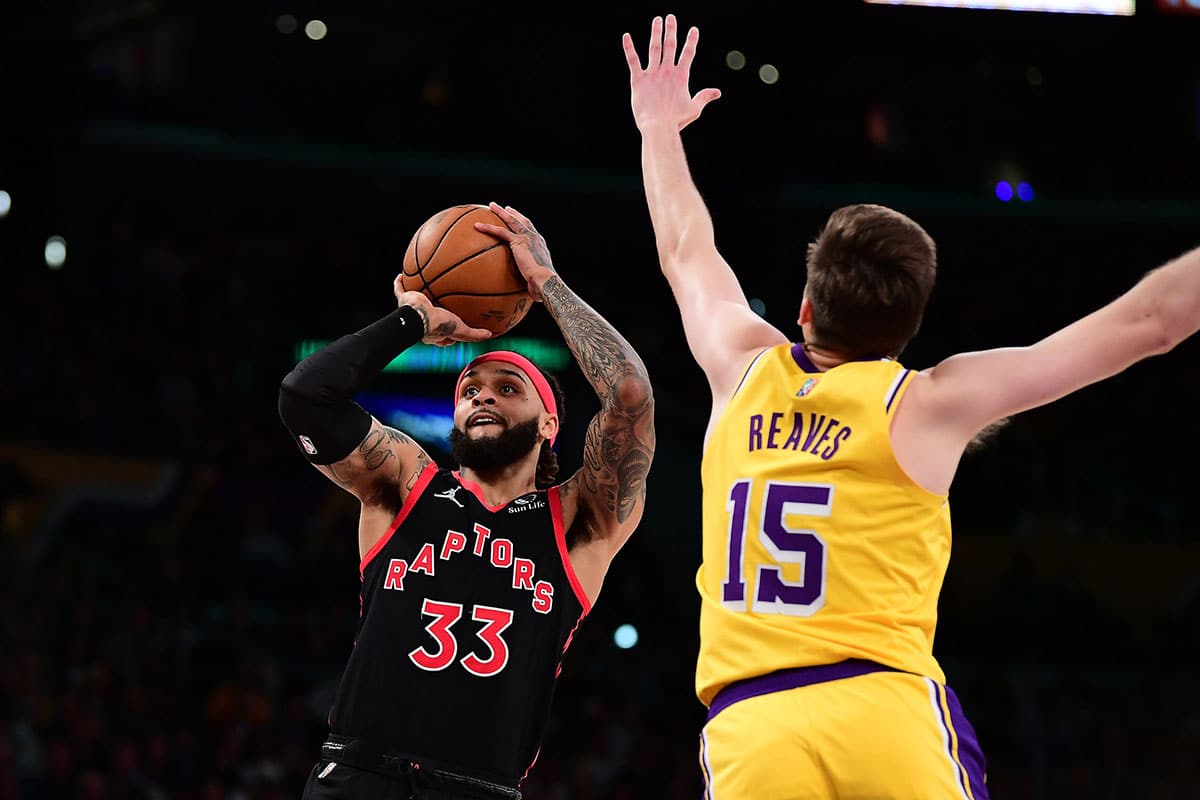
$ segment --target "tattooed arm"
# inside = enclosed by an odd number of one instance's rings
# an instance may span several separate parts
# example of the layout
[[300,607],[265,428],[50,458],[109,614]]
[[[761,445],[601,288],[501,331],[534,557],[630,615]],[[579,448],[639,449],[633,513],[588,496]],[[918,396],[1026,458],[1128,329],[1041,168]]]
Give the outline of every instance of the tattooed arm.
[[329,465],[315,465],[320,472],[357,497],[361,503],[358,527],[359,558],[364,558],[390,528],[404,502],[425,469],[432,461],[420,445],[404,433],[383,424],[371,416],[369,432],[355,450],[344,459]]
[[397,281],[394,287],[398,310],[357,332],[338,339],[301,361],[281,382],[278,408],[282,420],[310,462],[334,482],[356,496],[362,503],[359,530],[360,552],[365,553],[387,531],[401,506],[431,461],[422,448],[407,435],[382,424],[351,400],[399,353],[418,342],[477,341],[491,337],[489,331],[467,327],[455,314],[433,305],[422,293],[403,292]]
[[432,463],[430,457],[417,442],[399,430],[384,425],[377,419],[371,416],[371,427],[365,438],[348,457],[329,465],[316,465],[318,469],[335,483],[353,494],[363,503],[364,510],[377,506],[382,513],[393,515],[397,512],[426,466]]
[[636,527],[644,511],[647,477],[655,444],[652,389],[645,366],[630,344],[600,315],[566,286],[554,269],[546,243],[527,218],[512,209],[492,204],[491,208],[507,223],[507,229],[478,222],[477,228],[509,243],[534,299],[543,303],[558,325],[578,365],[600,398],[601,409],[588,426],[581,469],[560,487],[565,515],[570,522],[570,542],[573,561],[582,556],[582,549],[602,563],[599,576]]
[[[333,464],[316,466],[320,471],[362,501],[365,512],[376,505],[383,513],[394,516],[431,460],[423,448],[407,435],[371,417],[368,433],[349,455]],[[421,292],[404,292],[397,277],[393,288],[399,306],[412,308],[419,317],[421,329],[417,334],[425,343],[445,343],[451,341],[477,341],[491,336],[487,330],[468,328],[455,314],[432,304]],[[395,352],[387,352],[384,360],[389,360]],[[371,377],[364,373],[359,380]],[[369,373],[359,367],[358,372]]]
[[639,523],[644,510],[646,482],[655,444],[653,397],[649,378],[642,361],[626,340],[607,322],[565,285],[559,276],[553,274],[541,286],[542,301],[559,326],[579,366],[601,399],[601,411],[590,421],[585,438],[582,468],[561,487],[564,495],[579,492],[579,505],[572,528],[577,545],[599,540],[607,542],[610,558],[625,542]]

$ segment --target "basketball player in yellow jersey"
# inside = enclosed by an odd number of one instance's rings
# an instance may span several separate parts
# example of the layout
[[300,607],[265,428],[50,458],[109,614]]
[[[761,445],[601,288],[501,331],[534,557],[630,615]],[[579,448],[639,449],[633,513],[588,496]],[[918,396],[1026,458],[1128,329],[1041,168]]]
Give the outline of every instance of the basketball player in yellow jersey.
[[692,27],[676,62],[677,34],[674,17],[654,19],[645,69],[628,34],[624,38],[635,120],[642,134],[644,183],[662,267],[680,308],[690,349],[709,380],[713,401],[703,460],[703,562],[697,580],[702,602],[697,692],[710,711],[700,742],[708,798],[715,800],[781,800],[795,798],[987,798],[982,752],[932,653],[937,601],[951,548],[948,492],[963,450],[981,431],[1005,417],[1043,405],[1170,348],[1200,328],[1200,248],[1156,270],[1114,302],[1031,346],[956,355],[925,371],[908,370],[895,359],[917,330],[936,275],[935,243],[912,219],[885,207],[862,205],[835,210],[808,252],[807,283],[798,304],[803,343],[797,344],[752,312],[734,274],[715,247],[713,225],[688,170],[680,134],[719,93],[713,88],[691,95],[687,81],[699,34]]

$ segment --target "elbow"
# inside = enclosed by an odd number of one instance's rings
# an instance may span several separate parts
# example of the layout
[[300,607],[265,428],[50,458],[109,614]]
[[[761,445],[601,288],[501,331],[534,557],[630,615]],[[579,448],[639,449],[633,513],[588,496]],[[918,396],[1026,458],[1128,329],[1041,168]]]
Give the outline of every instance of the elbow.
[[1159,355],[1167,353],[1185,339],[1194,329],[1194,321],[1189,321],[1181,310],[1172,307],[1168,301],[1148,307],[1142,317],[1142,322],[1146,329],[1147,349],[1149,355]]
[[676,239],[667,240],[659,237],[656,243],[656,247],[660,268],[663,273],[669,276],[678,269],[680,258],[681,243]]
[[614,385],[609,398],[610,405],[624,415],[629,416],[643,416],[652,414],[654,403],[652,387],[644,368],[625,373]]
[[1194,288],[1181,287],[1182,290],[1172,292],[1155,304],[1156,332],[1157,353],[1165,353],[1200,331],[1200,298]]
[[663,274],[669,280],[680,272],[680,266],[679,261],[673,252],[665,251],[660,247],[658,255],[660,270]]
[[302,361],[283,378],[280,384],[279,399],[281,406],[289,400],[299,399],[320,404],[328,404],[337,400],[337,396],[327,381],[322,379],[321,370],[306,370],[306,362]]
[[313,399],[311,387],[303,380],[301,371],[298,367],[287,374],[280,383],[278,396],[277,407],[280,418],[286,423],[295,418],[298,409],[311,403]]
[[712,252],[716,250],[714,231],[711,224],[706,220],[689,220],[677,228],[672,235],[658,236],[656,243],[661,268],[667,273],[677,269],[680,264]]
[[1183,341],[1183,336],[1177,330],[1179,326],[1166,319],[1159,319],[1152,334],[1150,351],[1151,355],[1162,355],[1175,349],[1175,345]]
[[280,395],[281,403],[286,395],[304,395],[308,393],[307,381],[304,380],[303,371],[299,365],[298,365],[284,376],[280,384]]

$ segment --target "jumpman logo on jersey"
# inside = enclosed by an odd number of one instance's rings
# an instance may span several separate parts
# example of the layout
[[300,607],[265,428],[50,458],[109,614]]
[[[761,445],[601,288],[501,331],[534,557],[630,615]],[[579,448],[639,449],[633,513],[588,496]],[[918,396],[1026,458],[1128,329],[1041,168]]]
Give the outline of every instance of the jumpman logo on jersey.
[[464,508],[463,504],[457,500],[456,493],[463,487],[459,486],[455,486],[442,492],[434,493],[434,497],[451,500],[453,502],[460,508]]

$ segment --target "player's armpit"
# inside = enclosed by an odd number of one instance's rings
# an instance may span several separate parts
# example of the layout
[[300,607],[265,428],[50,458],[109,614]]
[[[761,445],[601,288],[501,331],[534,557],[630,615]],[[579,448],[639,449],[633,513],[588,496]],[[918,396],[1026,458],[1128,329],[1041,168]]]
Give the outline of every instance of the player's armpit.
[[382,506],[390,510],[397,510],[411,491],[422,471],[432,462],[421,446],[403,432],[384,425],[372,416],[370,430],[351,454],[340,461],[327,465],[317,465],[317,469],[337,484],[356,496],[367,506]]

